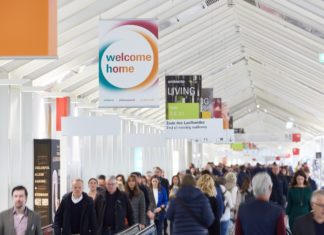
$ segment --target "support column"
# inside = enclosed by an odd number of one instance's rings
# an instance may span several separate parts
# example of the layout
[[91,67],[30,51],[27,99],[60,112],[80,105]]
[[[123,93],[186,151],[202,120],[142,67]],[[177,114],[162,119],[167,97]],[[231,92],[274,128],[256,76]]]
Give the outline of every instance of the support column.
[[10,107],[10,103],[9,86],[0,86],[0,107],[1,111],[0,122],[0,160],[1,164],[0,177],[0,199],[1,197],[0,204],[0,211],[7,209],[11,200],[10,196],[9,181],[10,168],[9,167],[9,146],[8,131],[9,121]]

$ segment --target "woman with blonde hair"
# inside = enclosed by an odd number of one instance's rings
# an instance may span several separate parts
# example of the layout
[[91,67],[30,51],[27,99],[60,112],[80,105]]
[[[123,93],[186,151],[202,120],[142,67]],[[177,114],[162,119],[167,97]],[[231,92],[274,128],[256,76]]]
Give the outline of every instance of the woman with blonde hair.
[[208,199],[213,213],[215,217],[215,219],[213,223],[208,229],[208,231],[209,235],[220,235],[220,224],[219,211],[219,207],[217,204],[216,195],[216,191],[215,182],[211,175],[205,174],[198,179],[197,184],[197,185],[205,195]]

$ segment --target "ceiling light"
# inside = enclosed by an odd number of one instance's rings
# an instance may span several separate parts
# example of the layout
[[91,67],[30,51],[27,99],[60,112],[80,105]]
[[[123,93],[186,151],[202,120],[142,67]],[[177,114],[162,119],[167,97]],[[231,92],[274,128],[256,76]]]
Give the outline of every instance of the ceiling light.
[[292,121],[288,121],[286,124],[286,129],[292,129],[294,124]]
[[260,106],[258,103],[256,106],[259,110]]

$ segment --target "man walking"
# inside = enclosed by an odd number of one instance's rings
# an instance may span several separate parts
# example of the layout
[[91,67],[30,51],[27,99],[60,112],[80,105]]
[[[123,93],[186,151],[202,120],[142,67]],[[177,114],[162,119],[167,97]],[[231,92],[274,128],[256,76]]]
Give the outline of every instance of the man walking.
[[41,226],[41,220],[39,216],[34,212],[26,207],[26,205],[28,194],[27,189],[23,186],[17,186],[12,189],[12,196],[14,204],[13,208],[0,213],[0,235],[42,235]]
[[68,193],[64,195],[60,205],[56,213],[53,226],[55,235],[96,235],[96,218],[94,206],[93,201],[87,194],[83,192],[83,180],[79,179],[72,180],[72,192]]
[[116,177],[112,176],[106,181],[106,188],[103,192],[98,194],[95,200],[95,206],[98,222],[98,235],[112,235],[121,231],[134,224],[132,208],[130,202],[127,197],[126,193],[121,191],[117,187]]
[[298,218],[294,224],[293,231],[293,235],[320,235],[324,234],[324,190],[318,190],[314,192],[313,192],[311,200],[312,211],[309,213],[305,215]]

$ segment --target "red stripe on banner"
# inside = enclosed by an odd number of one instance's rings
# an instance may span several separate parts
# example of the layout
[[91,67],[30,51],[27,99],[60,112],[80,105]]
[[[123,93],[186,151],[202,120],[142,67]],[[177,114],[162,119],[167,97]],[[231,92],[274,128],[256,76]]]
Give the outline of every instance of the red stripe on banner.
[[70,98],[68,97],[63,97],[61,98],[56,98],[56,131],[61,131],[61,118],[69,115],[70,103]]

